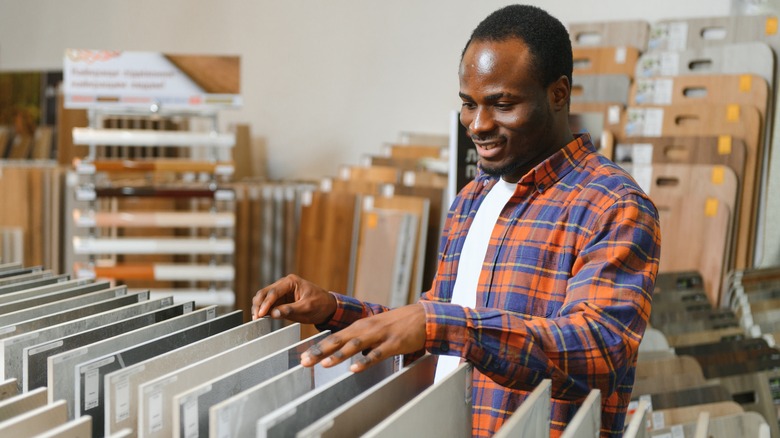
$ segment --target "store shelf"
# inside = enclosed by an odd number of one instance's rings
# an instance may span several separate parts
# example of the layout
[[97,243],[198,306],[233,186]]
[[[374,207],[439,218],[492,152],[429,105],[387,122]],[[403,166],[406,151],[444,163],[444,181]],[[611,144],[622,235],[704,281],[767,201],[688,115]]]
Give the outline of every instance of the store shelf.
[[172,228],[188,227],[231,228],[235,226],[235,217],[234,213],[204,212],[93,212],[84,212],[80,210],[74,210],[73,214],[75,226],[80,228],[103,227],[122,227],[126,228],[141,227],[149,227]]
[[235,271],[233,265],[218,265],[198,264],[128,263],[94,267],[80,266],[76,267],[80,277],[87,276],[98,278],[113,278],[125,280],[185,281],[234,281]]
[[72,132],[74,145],[129,146],[182,147],[191,146],[203,147],[232,148],[235,143],[235,135],[231,133],[208,133],[173,131],[113,129],[85,128],[74,128]]
[[89,238],[73,237],[73,245],[75,254],[95,255],[104,254],[232,254],[234,250],[234,241],[230,239],[187,238]]

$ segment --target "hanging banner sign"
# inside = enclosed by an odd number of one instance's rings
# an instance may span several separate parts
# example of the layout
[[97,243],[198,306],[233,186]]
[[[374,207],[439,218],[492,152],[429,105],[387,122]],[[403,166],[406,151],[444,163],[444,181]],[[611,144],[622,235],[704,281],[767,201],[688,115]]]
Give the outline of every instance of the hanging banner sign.
[[66,108],[98,108],[102,107],[153,110],[165,109],[184,110],[199,110],[211,108],[239,108],[242,103],[240,92],[240,58],[236,56],[176,55],[148,52],[66,49],[64,60],[64,104]]

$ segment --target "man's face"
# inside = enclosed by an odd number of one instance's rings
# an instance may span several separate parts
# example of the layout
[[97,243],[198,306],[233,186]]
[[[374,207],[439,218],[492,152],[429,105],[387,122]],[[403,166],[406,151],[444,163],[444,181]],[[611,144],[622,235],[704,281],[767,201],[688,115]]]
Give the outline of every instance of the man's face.
[[490,174],[502,176],[506,181],[516,182],[526,173],[562,146],[553,140],[560,137],[555,132],[554,116],[551,105],[552,94],[537,79],[532,69],[532,55],[523,41],[514,37],[501,41],[472,41],[464,54],[460,67],[460,95],[463,102],[460,119],[475,144],[484,171]]

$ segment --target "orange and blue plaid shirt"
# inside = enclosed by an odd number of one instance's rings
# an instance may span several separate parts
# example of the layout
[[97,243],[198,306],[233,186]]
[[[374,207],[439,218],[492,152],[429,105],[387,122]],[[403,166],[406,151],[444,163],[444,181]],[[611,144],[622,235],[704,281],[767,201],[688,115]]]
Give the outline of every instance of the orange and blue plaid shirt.
[[[466,308],[450,303],[457,273],[460,252],[477,210],[497,179],[482,172],[460,192],[450,208],[441,241],[438,271],[431,290],[420,298],[427,314],[426,350],[435,354],[457,355],[474,364],[473,391],[473,436],[491,437],[543,379],[552,379],[552,437],[561,433],[592,388],[602,390],[602,436],[621,436],[634,380],[638,347],[649,319],[653,286],[659,264],[660,234],[657,210],[628,173],[595,151],[588,134],[580,136],[524,176],[502,212],[493,231],[479,279],[476,308]],[[360,318],[388,309],[336,294],[340,306],[327,327],[337,330]]]

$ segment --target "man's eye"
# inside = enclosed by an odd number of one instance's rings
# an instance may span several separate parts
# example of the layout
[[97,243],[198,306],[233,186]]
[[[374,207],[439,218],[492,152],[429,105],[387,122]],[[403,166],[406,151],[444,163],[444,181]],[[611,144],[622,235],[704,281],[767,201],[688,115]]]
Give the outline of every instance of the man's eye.
[[508,103],[497,103],[493,106],[496,108],[502,110],[510,109],[512,106],[512,104]]
[[468,109],[472,109],[476,107],[475,106],[473,103],[469,102],[463,102],[462,104],[462,108]]

